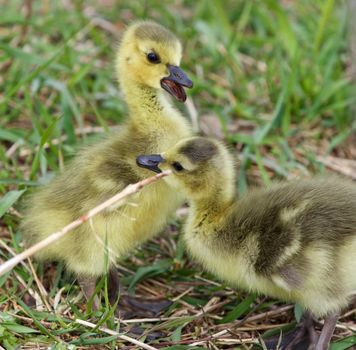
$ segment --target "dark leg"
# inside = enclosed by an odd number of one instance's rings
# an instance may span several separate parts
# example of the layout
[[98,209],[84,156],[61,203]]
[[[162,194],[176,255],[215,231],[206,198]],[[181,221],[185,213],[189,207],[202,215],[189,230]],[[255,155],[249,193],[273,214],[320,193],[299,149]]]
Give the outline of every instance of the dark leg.
[[[96,285],[96,278],[94,277],[79,277],[78,280],[80,286],[85,298],[87,301],[91,298],[94,293]],[[93,305],[92,306],[93,310],[98,310],[99,308],[99,300],[97,296],[95,296],[93,301]]]
[[119,281],[119,277],[116,268],[110,268],[108,275],[108,293],[110,304],[113,305],[119,298],[118,309],[116,315],[126,318],[137,317],[155,317],[172,304],[170,301],[162,299],[158,300],[145,299],[132,296],[128,295],[121,289]]
[[116,269],[112,267],[109,271],[108,276],[108,295],[111,306],[112,305],[116,303],[118,299],[121,292],[119,277]]
[[327,317],[325,320],[323,328],[316,346],[315,350],[327,350],[329,346],[331,338],[333,334],[339,316],[338,312],[337,314],[333,314]]
[[[113,305],[119,300],[118,306],[115,312],[115,315],[120,318],[128,318],[134,314],[138,314],[141,316],[146,317],[147,315],[142,308],[142,304],[139,303],[139,299],[127,295],[123,295],[121,290],[119,278],[117,270],[114,268],[110,268],[108,275],[108,294],[109,300],[111,305]],[[145,329],[138,326],[134,326],[128,327],[122,324],[122,329],[123,329],[134,336],[141,336],[145,333]],[[148,340],[154,340],[158,338],[161,338],[165,335],[162,333],[157,331],[146,334]],[[135,299],[136,301],[137,305],[135,305]]]
[[293,337],[287,344],[283,349],[286,350],[293,350],[302,346],[308,348],[311,346],[314,347],[316,343],[317,337],[318,339],[316,332],[314,328],[314,320],[311,314],[307,310],[303,315],[300,323]]
[[[314,321],[312,316],[309,312],[305,312],[302,318],[300,323],[295,330],[289,332],[282,335],[281,341],[279,345],[279,349],[286,350],[303,350],[307,349],[311,346],[314,347],[316,343],[317,337],[314,327]],[[276,349],[279,341],[279,337],[275,337],[264,340],[268,350]]]

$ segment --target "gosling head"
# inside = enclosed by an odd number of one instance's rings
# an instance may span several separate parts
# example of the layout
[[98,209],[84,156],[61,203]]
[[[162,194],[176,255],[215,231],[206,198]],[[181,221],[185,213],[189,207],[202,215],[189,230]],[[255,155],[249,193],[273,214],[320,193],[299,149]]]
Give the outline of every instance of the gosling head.
[[128,27],[123,36],[117,55],[117,70],[120,82],[124,85],[124,81],[131,81],[137,84],[157,89],[164,89],[172,95],[178,100],[182,102],[186,101],[186,94],[183,87],[191,88],[193,84],[179,66],[182,54],[182,46],[176,36],[162,26],[154,22],[148,21],[137,22]]
[[189,198],[196,200],[203,200],[214,196],[231,197],[235,192],[234,187],[235,171],[233,158],[224,145],[216,140],[200,137],[195,137],[183,140],[167,151],[161,154],[151,155],[141,155],[136,158],[137,164],[141,167],[149,169],[155,172],[159,172],[170,169],[173,173],[165,179],[171,186],[183,192]]

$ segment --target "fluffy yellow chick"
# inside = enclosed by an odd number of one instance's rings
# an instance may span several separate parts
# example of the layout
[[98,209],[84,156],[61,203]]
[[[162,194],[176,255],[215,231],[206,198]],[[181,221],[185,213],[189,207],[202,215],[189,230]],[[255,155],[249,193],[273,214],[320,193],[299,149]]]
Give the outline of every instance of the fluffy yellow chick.
[[[21,227],[26,245],[31,245],[41,240],[87,212],[125,187],[150,175],[149,171],[137,167],[134,160],[138,154],[155,152],[170,147],[183,138],[191,135],[191,129],[188,123],[178,110],[173,107],[164,89],[180,101],[185,101],[186,95],[183,87],[192,87],[192,83],[179,67],[183,48],[176,36],[160,25],[149,21],[142,21],[129,26],[125,32],[118,50],[116,64],[118,77],[129,111],[129,116],[120,129],[101,142],[83,149],[52,182],[34,193],[28,200],[26,213]],[[134,248],[159,232],[165,225],[170,214],[180,205],[183,197],[162,181],[145,188],[129,201],[136,202],[98,215],[89,223],[85,223],[74,231],[37,254],[37,258],[44,260],[60,260],[65,262],[66,267],[78,277],[85,296],[89,298],[94,290],[96,279],[110,270],[110,279],[116,283],[116,271],[113,267],[116,260],[122,258]]]
[[[252,191],[238,200],[235,189],[236,180],[232,157],[224,146],[215,140],[195,137],[180,142],[160,155],[138,157],[137,161],[140,166],[156,171],[170,169],[174,172],[165,180],[179,192],[184,193],[190,202],[190,213],[184,232],[184,237],[189,253],[207,269],[232,285],[250,291],[254,291],[287,301],[296,302],[315,316],[326,318],[319,340],[311,346],[317,350],[327,350],[340,311],[348,306],[352,294],[356,289],[356,184],[340,178],[317,178],[309,180],[299,180],[275,184],[270,187]],[[283,349],[293,349],[305,331],[305,327],[300,327],[299,332]],[[316,341],[311,330],[311,342]],[[305,324],[311,324],[306,316]]]

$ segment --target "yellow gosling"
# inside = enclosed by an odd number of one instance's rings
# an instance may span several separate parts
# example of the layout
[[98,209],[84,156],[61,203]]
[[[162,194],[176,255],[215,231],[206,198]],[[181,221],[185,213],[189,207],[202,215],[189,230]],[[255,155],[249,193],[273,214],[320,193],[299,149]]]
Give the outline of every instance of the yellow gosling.
[[[185,101],[186,95],[183,87],[192,87],[192,83],[179,67],[182,51],[181,43],[171,32],[158,24],[147,20],[130,25],[124,34],[118,50],[116,63],[118,78],[129,108],[129,116],[120,129],[101,142],[81,150],[66,167],[64,172],[56,177],[53,181],[36,192],[28,199],[26,212],[21,227],[26,245],[32,245],[62,227],[121,190],[127,185],[138,181],[150,175],[149,171],[137,168],[134,160],[138,154],[155,152],[172,146],[181,139],[191,135],[191,129],[188,123],[178,110],[173,107],[168,97],[167,92],[180,101]],[[144,189],[138,194],[130,199],[130,203],[117,209],[113,208],[95,217],[91,222],[85,224],[38,254],[37,258],[44,260],[60,260],[65,262],[66,267],[78,277],[85,296],[89,298],[94,291],[96,279],[110,270],[110,278],[113,284],[113,299],[117,297],[118,289],[116,272],[113,267],[116,261],[126,255],[137,246],[158,233],[165,225],[169,216],[181,203],[183,197],[164,182],[160,181]]]
[[314,329],[306,329],[307,325],[313,325],[306,313],[304,318],[305,324],[282,349],[292,349],[308,331],[313,349],[326,350],[330,342],[340,311],[348,306],[352,292],[356,291],[356,184],[342,178],[335,177],[293,181],[275,184],[268,188],[254,190],[237,200],[235,189],[236,179],[232,157],[224,146],[216,140],[196,137],[181,141],[165,152],[153,157],[144,155],[137,158],[138,165],[157,171],[171,169],[174,173],[165,180],[187,197],[190,203],[190,214],[184,230],[184,237],[189,253],[208,270],[233,286],[261,293],[286,301],[299,303],[305,310],[315,316],[325,318],[325,323],[318,341]]

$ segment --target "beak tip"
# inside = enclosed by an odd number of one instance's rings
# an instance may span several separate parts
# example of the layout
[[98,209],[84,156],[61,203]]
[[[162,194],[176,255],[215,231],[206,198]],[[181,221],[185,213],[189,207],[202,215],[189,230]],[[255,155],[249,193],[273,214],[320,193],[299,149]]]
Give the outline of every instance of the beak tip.
[[157,173],[163,172],[159,169],[158,165],[162,162],[163,158],[159,155],[155,154],[153,155],[140,155],[136,157],[136,164],[140,167],[148,169]]

